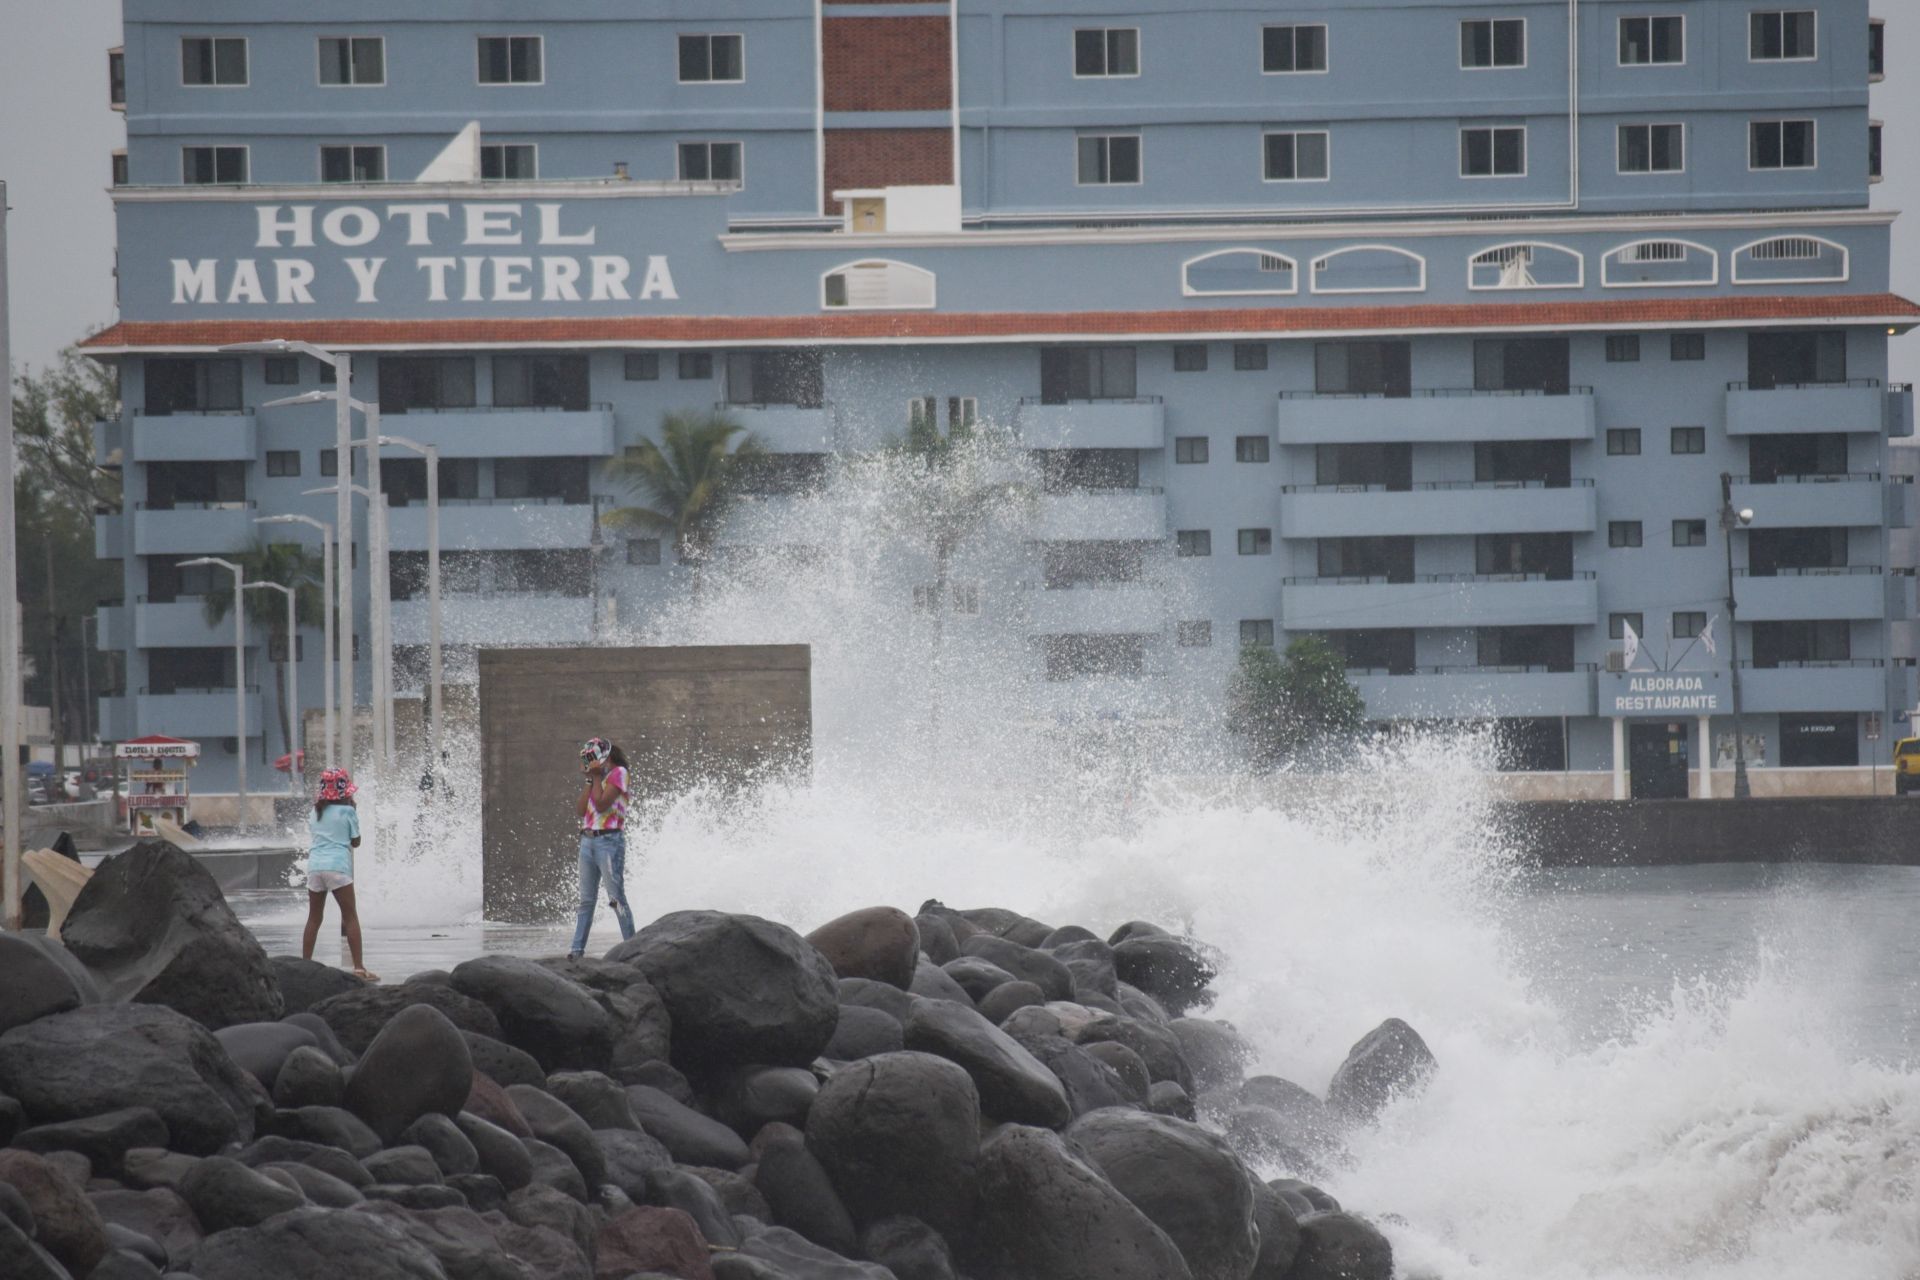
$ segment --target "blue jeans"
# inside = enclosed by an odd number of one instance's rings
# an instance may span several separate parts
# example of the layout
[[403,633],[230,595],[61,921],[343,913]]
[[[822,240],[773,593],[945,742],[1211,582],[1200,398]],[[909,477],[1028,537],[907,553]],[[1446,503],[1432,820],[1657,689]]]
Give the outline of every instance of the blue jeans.
[[624,940],[631,937],[635,930],[632,916],[625,898],[624,885],[625,839],[622,830],[581,834],[579,849],[580,896],[571,950],[575,954],[584,953],[603,879]]

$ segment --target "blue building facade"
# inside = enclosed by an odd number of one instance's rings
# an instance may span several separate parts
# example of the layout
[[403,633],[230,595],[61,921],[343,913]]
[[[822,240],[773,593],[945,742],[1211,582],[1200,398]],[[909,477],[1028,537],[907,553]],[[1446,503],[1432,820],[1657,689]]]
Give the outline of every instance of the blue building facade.
[[[472,0],[424,0],[401,17],[365,0],[263,6],[231,0],[125,0],[126,44],[115,61],[129,137],[118,179],[120,321],[88,346],[120,367],[125,416],[100,427],[101,457],[126,470],[127,510],[98,519],[98,554],[125,564],[126,602],[101,612],[101,645],[126,652],[126,689],[101,703],[105,733],[227,737],[230,750],[279,754],[268,694],[265,739],[231,742],[235,674],[227,640],[200,620],[193,557],[249,547],[266,513],[332,515],[330,406],[259,407],[325,385],[313,359],[222,353],[231,344],[289,338],[352,354],[355,396],[379,398],[389,429],[441,447],[450,644],[585,642],[600,617],[642,615],[680,589],[670,547],[594,557],[595,514],[617,500],[598,464],[651,435],[665,412],[723,406],[778,454],[789,482],[902,433],[915,415],[1005,426],[1047,477],[1035,534],[1046,568],[1027,610],[1036,685],[1226,669],[1237,647],[1319,632],[1341,648],[1376,720],[1500,720],[1516,769],[1618,775],[1642,795],[1675,785],[1672,762],[1728,752],[1735,640],[1750,750],[1769,767],[1867,766],[1916,694],[1887,637],[1912,611],[1912,579],[1890,571],[1889,531],[1911,525],[1911,489],[1888,466],[1888,440],[1912,434],[1912,391],[1887,382],[1887,345],[1920,311],[1888,290],[1890,216],[1866,208],[1879,150],[1866,102],[1885,47],[1861,0],[1778,7],[1728,0],[1226,5],[1197,0],[909,3],[720,0],[695,6],[556,0],[533,15]],[[424,543],[424,479],[397,453],[386,463],[396,583],[412,582]],[[1131,587],[1152,561],[1180,585],[1174,613]],[[422,643],[422,603],[396,604],[395,643]],[[318,634],[299,663],[302,702],[319,700]]]

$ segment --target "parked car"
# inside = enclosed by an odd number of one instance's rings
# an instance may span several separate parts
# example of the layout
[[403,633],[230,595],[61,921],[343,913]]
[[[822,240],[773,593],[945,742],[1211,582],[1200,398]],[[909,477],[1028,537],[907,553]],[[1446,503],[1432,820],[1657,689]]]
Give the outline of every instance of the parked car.
[[1908,737],[1897,742],[1894,753],[1894,778],[1896,795],[1905,795],[1920,786],[1920,737]]

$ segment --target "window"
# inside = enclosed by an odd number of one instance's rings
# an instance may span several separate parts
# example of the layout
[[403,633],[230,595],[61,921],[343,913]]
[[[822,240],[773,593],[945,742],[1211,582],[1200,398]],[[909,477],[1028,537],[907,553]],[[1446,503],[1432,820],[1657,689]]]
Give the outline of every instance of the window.
[[478,79],[480,84],[541,84],[544,80],[542,36],[484,36],[478,38]]
[[1536,391],[1551,394],[1566,394],[1569,389],[1570,356],[1569,341],[1564,338],[1510,338],[1474,340],[1474,386],[1476,390]]
[[1701,333],[1676,333],[1671,336],[1670,345],[1670,359],[1674,361],[1699,361],[1705,359],[1705,336]]
[[248,176],[248,149],[243,146],[189,146],[182,148],[183,166],[182,182],[189,185],[228,185],[246,183]]
[[1684,170],[1683,126],[1676,123],[1663,124],[1622,124],[1618,130],[1617,167],[1620,173],[1651,173],[1680,172]]
[[242,87],[248,84],[248,49],[246,39],[234,37],[184,37],[181,42],[182,56],[182,84],[188,86]]
[[1329,157],[1328,134],[1324,131],[1270,133],[1264,134],[1264,179],[1270,182],[1324,180],[1329,176]]
[[1270,459],[1270,441],[1265,435],[1245,435],[1236,437],[1235,450],[1236,461],[1242,463],[1267,463]]
[[1761,390],[1787,385],[1840,383],[1847,381],[1846,334],[1841,329],[1797,332],[1770,331],[1748,334],[1748,382],[1750,389]]
[[948,417],[948,429],[950,434],[963,433],[972,429],[978,423],[978,399],[974,396],[950,396],[947,401]]
[[1178,344],[1173,347],[1173,367],[1175,372],[1192,372],[1205,371],[1208,366],[1208,347],[1204,344]]
[[1623,66],[1648,65],[1676,65],[1684,62],[1684,18],[1680,16],[1657,16],[1653,17],[1622,17],[1619,23],[1619,64]]
[[1672,545],[1677,548],[1706,546],[1706,521],[1702,519],[1679,519],[1672,522]]
[[625,354],[623,362],[623,377],[625,381],[657,381],[660,375],[659,358],[658,352],[631,352]]
[[1093,28],[1075,30],[1074,35],[1074,74],[1076,78],[1097,77],[1130,77],[1139,75],[1139,31],[1135,28]]
[[319,474],[323,477],[336,477],[338,473],[337,461],[339,456],[336,448],[324,448],[319,451]]
[[337,385],[337,370],[333,364],[322,362],[317,366],[320,385],[329,386]]
[[1316,547],[1316,572],[1320,578],[1378,580],[1392,584],[1411,584],[1415,578],[1415,539],[1408,536],[1319,538]]
[[1236,343],[1234,347],[1234,368],[1238,371],[1262,371],[1268,368],[1269,353],[1267,345],[1263,343]]
[[1851,658],[1851,626],[1847,620],[1758,621],[1752,624],[1752,665],[1757,668],[1774,668],[1786,665],[1818,664],[1845,661]]
[[713,143],[680,143],[677,149],[680,180],[688,181],[726,181],[739,182],[742,178],[742,144],[735,142],[717,142]]
[[937,279],[934,273],[906,263],[886,260],[871,260],[848,264],[825,273],[822,278],[822,305],[824,309],[885,310],[932,308],[936,303]]
[[1412,486],[1412,446],[1410,442],[1321,444],[1315,446],[1315,484],[1329,486],[1408,491]]
[[1238,554],[1243,555],[1269,555],[1272,550],[1272,539],[1271,530],[1267,528],[1248,528],[1238,530]]
[[1640,358],[1640,340],[1638,335],[1608,335],[1605,340],[1605,358],[1608,363],[1638,362]]
[[1175,437],[1175,463],[1180,464],[1201,464],[1209,461],[1208,437]]
[[1373,395],[1402,398],[1411,396],[1410,343],[1404,340],[1363,340],[1359,341],[1317,343],[1315,349],[1315,392],[1324,395]]
[[661,564],[662,544],[660,538],[633,538],[626,541],[626,561],[629,565],[654,566]]
[[177,413],[214,413],[239,411],[242,406],[241,362],[236,358],[148,358],[145,362],[145,394],[144,413],[148,416],[165,416]]
[[1630,626],[1636,635],[1645,637],[1644,614],[1637,612],[1629,613],[1614,613],[1609,615],[1608,632],[1610,639],[1623,640],[1625,627]]
[[1211,530],[1181,530],[1176,532],[1176,556],[1180,558],[1209,557],[1211,553]]
[[403,414],[415,409],[430,410],[473,407],[476,403],[474,358],[469,357],[407,356],[383,356],[379,359],[378,380],[379,403],[384,414]]
[[385,147],[377,145],[335,145],[320,147],[320,178],[323,183],[363,183],[384,181],[386,176]]
[[1637,428],[1618,428],[1607,430],[1605,435],[1606,453],[1610,456],[1638,456],[1641,452],[1641,431]]
[[1256,619],[1254,620],[1242,620],[1239,625],[1240,642],[1243,646],[1274,647],[1274,623],[1269,619]]
[[1038,452],[1044,490],[1050,493],[1078,493],[1136,489],[1139,485],[1140,450],[1085,448],[1045,450]]
[[1750,126],[1750,168],[1756,170],[1813,168],[1816,164],[1815,123],[1809,120],[1755,121]]
[[737,34],[681,34],[678,44],[679,79],[681,83],[730,83],[744,81],[744,36]]
[[493,400],[495,406],[549,408],[572,412],[585,412],[589,403],[589,375],[588,358],[581,354],[541,353],[525,355],[511,354],[496,355],[492,358]]
[[1670,453],[1677,455],[1697,455],[1705,453],[1705,428],[1697,426],[1672,428],[1670,435]]
[[1078,400],[1127,400],[1136,396],[1136,353],[1133,347],[1074,347],[1045,347],[1041,351],[1041,398],[1044,403],[1065,403]]
[[1264,74],[1323,72],[1327,70],[1327,27],[1323,24],[1266,26],[1262,30],[1262,64]]
[[1612,548],[1640,548],[1643,544],[1643,527],[1641,521],[1614,521],[1608,523],[1608,545]]
[[[731,404],[754,405],[787,405],[805,408],[821,408],[824,404],[824,365],[822,353],[817,349],[771,350],[728,352],[725,364],[725,399]],[[928,397],[927,414],[931,421],[933,405]]]
[[713,358],[711,353],[701,352],[683,352],[678,354],[677,365],[677,377],[682,380],[709,381],[713,376]]
[[1145,637],[1137,634],[1049,635],[1043,639],[1047,679],[1051,681],[1069,680],[1084,676],[1115,677],[1139,677],[1145,670]]
[[480,149],[480,175],[482,180],[531,180],[537,177],[537,153],[533,144],[483,144]]
[[1868,175],[1870,181],[1877,182],[1883,180],[1883,152],[1882,148],[1883,124],[1876,121],[1869,124],[1868,137]]
[[1176,642],[1179,647],[1188,648],[1202,648],[1211,646],[1211,621],[1201,620],[1199,621],[1181,621],[1176,624]]
[[1524,19],[1467,20],[1461,23],[1461,68],[1472,69],[1523,67],[1526,62],[1526,25]]
[[1793,11],[1761,11],[1750,14],[1750,60],[1810,60],[1817,56],[1817,30],[1816,13],[1812,10]]
[[1138,185],[1141,181],[1141,137],[1137,134],[1116,135],[1082,135],[1077,140],[1078,167],[1077,180],[1080,185]]
[[130,175],[128,155],[125,149],[113,151],[111,158],[111,181],[113,186],[120,186],[129,185]]
[[1690,639],[1699,637],[1706,627],[1707,615],[1702,611],[1678,611],[1672,614],[1672,633],[1675,638]]
[[270,478],[297,477],[301,474],[301,454],[297,451],[286,451],[268,450],[265,455],[266,475]]
[[1477,177],[1524,176],[1526,169],[1526,129],[1522,127],[1461,129],[1461,177]]
[[288,355],[266,357],[263,361],[264,382],[270,386],[296,385],[299,380],[299,357]]
[[108,51],[109,67],[109,104],[111,108],[124,110],[126,103],[126,65],[124,48],[117,48]]
[[321,37],[318,41],[319,81],[322,86],[376,86],[385,84],[384,43],[383,37]]

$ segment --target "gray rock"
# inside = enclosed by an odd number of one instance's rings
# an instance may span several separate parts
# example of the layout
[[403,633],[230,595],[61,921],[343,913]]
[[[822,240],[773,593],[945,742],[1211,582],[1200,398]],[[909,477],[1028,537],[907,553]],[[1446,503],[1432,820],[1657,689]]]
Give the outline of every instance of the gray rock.
[[344,1100],[345,1078],[338,1064],[320,1046],[294,1048],[281,1065],[272,1087],[273,1098],[276,1108],[294,1109],[306,1106],[339,1107]]
[[291,1014],[308,1010],[321,1001],[346,992],[362,989],[369,984],[347,971],[299,956],[271,956],[267,964],[282,995],[285,1014]]
[[368,986],[319,1001],[309,1012],[325,1021],[345,1048],[355,1054],[364,1054],[380,1031],[402,1010],[423,1003],[441,1012],[456,1028],[499,1040],[502,1034],[498,1019],[487,1006],[444,985],[412,982],[390,986]]
[[973,1009],[942,1000],[924,1000],[916,1004],[905,1027],[907,1048],[948,1058],[965,1068],[978,1088],[981,1106],[986,1114],[1005,1121],[1058,1128],[1071,1119],[1071,1108],[1061,1081],[1023,1047]]
[[1076,1030],[1068,1028],[1068,1037],[1083,1046],[1108,1041],[1120,1043],[1133,1050],[1145,1063],[1153,1082],[1170,1081],[1178,1084],[1190,1097],[1195,1091],[1193,1077],[1178,1038],[1168,1027],[1123,1016],[1101,1015]]
[[960,955],[959,945],[951,926],[944,917],[922,913],[914,918],[921,942],[921,952],[935,964],[944,964]]
[[1039,987],[1029,982],[1016,980],[994,988],[979,1000],[978,1007],[981,1014],[996,1025],[1003,1025],[1008,1017],[1020,1009],[1044,1005],[1046,997]]
[[989,961],[977,956],[964,955],[940,967],[967,992],[970,999],[977,1003],[997,988],[1015,980],[1014,975]]
[[746,1145],[734,1131],[725,1125],[677,1102],[660,1091],[646,1086],[630,1086],[627,1090],[630,1107],[641,1129],[664,1145],[678,1163],[737,1169],[749,1162]]
[[364,1197],[355,1186],[315,1166],[289,1162],[278,1162],[260,1166],[262,1172],[270,1172],[286,1176],[296,1184],[309,1203],[324,1208],[339,1209],[350,1208],[364,1201]]
[[472,1209],[481,1213],[491,1212],[503,1206],[508,1193],[499,1179],[489,1174],[477,1173],[450,1175],[445,1182],[449,1188],[458,1192]]
[[911,982],[921,944],[919,930],[913,918],[892,907],[870,907],[842,915],[806,935],[806,941],[823,955],[839,978],[857,977],[880,981],[904,990]]
[[[526,1119],[536,1139],[560,1150],[570,1159],[578,1171],[585,1189],[589,1193],[606,1181],[605,1163],[595,1142],[592,1127],[560,1099],[541,1090],[526,1086],[509,1086],[508,1095]],[[536,1179],[540,1168],[539,1154],[530,1145],[528,1150],[535,1155]]]
[[899,1216],[881,1220],[868,1227],[861,1237],[861,1249],[864,1255],[885,1268],[898,1280],[959,1280],[948,1245],[941,1235],[919,1219],[908,1216]]
[[316,1014],[308,1010],[290,1013],[281,1020],[291,1025],[301,1027],[314,1035],[320,1049],[338,1066],[344,1069],[353,1066],[357,1056],[347,1049],[329,1024]]
[[1196,1280],[1245,1280],[1259,1254],[1251,1174],[1223,1140],[1190,1122],[1118,1107],[1092,1113],[1073,1122],[1065,1136],[1128,1200],[1174,1241]]
[[1020,980],[1031,982],[1040,987],[1049,1000],[1070,1000],[1074,998],[1074,981],[1070,970],[1052,954],[1016,943],[1004,937],[978,935],[962,944],[962,955],[985,959]]
[[0,1215],[9,1219],[29,1238],[33,1238],[37,1231],[31,1208],[22,1194],[10,1183],[0,1182]]
[[1236,1086],[1242,1082],[1247,1065],[1256,1058],[1255,1050],[1230,1026],[1216,1020],[1182,1017],[1172,1021],[1168,1028],[1175,1036],[1191,1071],[1194,1090],[1202,1094],[1210,1090]]
[[436,1184],[399,1184],[375,1183],[364,1190],[364,1199],[368,1202],[382,1202],[394,1204],[413,1210],[429,1210],[454,1207],[466,1207],[466,1201],[459,1191],[452,1187]]
[[441,1172],[428,1149],[418,1146],[395,1146],[368,1157],[363,1164],[375,1183],[395,1185],[439,1185],[444,1181]]
[[366,1214],[308,1208],[289,1212],[253,1228],[225,1231],[204,1241],[194,1254],[193,1275],[199,1280],[324,1280],[349,1276],[356,1280],[448,1280],[445,1272],[430,1251],[394,1226]]
[[297,1164],[317,1169],[356,1188],[371,1184],[375,1179],[358,1158],[340,1148],[271,1135],[260,1139],[238,1153],[236,1158],[253,1169],[278,1164]]
[[768,1202],[775,1224],[795,1231],[817,1245],[844,1256],[854,1253],[858,1244],[854,1221],[824,1168],[808,1148],[801,1133],[784,1124],[776,1127],[786,1135],[759,1146],[753,1177],[754,1184]]
[[226,1157],[216,1156],[202,1160],[182,1181],[179,1194],[189,1204],[202,1227],[211,1234],[234,1228],[251,1227],[277,1215],[302,1207],[306,1202],[303,1194],[264,1174]]
[[1133,1105],[1144,1106],[1148,1105],[1152,1080],[1145,1063],[1136,1052],[1122,1044],[1112,1041],[1101,1041],[1080,1045],[1083,1051],[1110,1067],[1119,1078],[1126,1101]]
[[0,1274],[12,1280],[72,1280],[72,1274],[9,1219],[0,1216]]
[[467,1043],[474,1070],[484,1074],[503,1086],[522,1084],[543,1087],[548,1074],[531,1054],[497,1039],[471,1032],[462,1032]]
[[469,1208],[455,1206],[431,1209],[409,1209],[393,1202],[371,1202],[358,1212],[388,1223],[431,1252],[449,1280],[543,1280],[523,1261],[503,1251],[493,1224]]
[[907,1051],[860,1060],[837,1072],[823,1087],[808,1115],[806,1147],[818,1158],[857,1224],[910,1213],[952,1237],[965,1230],[971,1218],[975,1169],[979,1150],[980,1106],[977,1088],[965,1069],[943,1057]]
[[1065,1091],[1071,1113],[1076,1117],[1105,1108],[1136,1105],[1129,1089],[1114,1069],[1087,1051],[1060,1036],[1025,1035],[1013,1038],[1059,1080]]
[[659,1207],[676,1209],[690,1216],[708,1244],[729,1248],[738,1248],[740,1237],[725,1206],[713,1186],[690,1172],[669,1166],[650,1171],[646,1178],[646,1203]]
[[637,1128],[623,1086],[605,1074],[597,1072],[561,1072],[549,1077],[546,1082],[546,1090],[576,1113],[590,1129]]
[[665,1146],[643,1132],[625,1129],[595,1130],[593,1136],[605,1166],[605,1181],[617,1187],[634,1203],[645,1203],[647,1198],[647,1178],[650,1173],[673,1166],[673,1158]]
[[303,1047],[318,1050],[318,1043],[314,1035],[302,1027],[281,1021],[237,1024],[218,1029],[215,1035],[234,1063],[255,1078],[266,1090],[272,1090],[284,1062],[293,1051]]
[[106,1225],[132,1231],[152,1242],[162,1257],[155,1265],[165,1267],[171,1261],[185,1261],[203,1237],[202,1225],[186,1200],[174,1190],[157,1188],[143,1191],[115,1190],[90,1193],[89,1197]]
[[497,1179],[509,1194],[530,1184],[532,1180],[532,1161],[521,1139],[501,1128],[471,1113],[463,1112],[454,1119],[461,1134],[474,1146],[480,1171]]
[[800,1127],[819,1089],[819,1082],[812,1072],[801,1068],[748,1066],[729,1071],[713,1090],[713,1108],[715,1116],[748,1140],[767,1124],[778,1122]]
[[118,1177],[126,1152],[134,1148],[166,1146],[169,1138],[167,1125],[151,1108],[138,1105],[88,1117],[29,1128],[15,1135],[11,1145],[21,1149],[45,1154],[60,1151],[71,1151],[86,1156],[98,1176]]
[[546,1071],[604,1069],[609,1063],[614,1041],[614,1022],[593,991],[534,961],[503,955],[489,955],[459,964],[452,972],[452,988],[481,1001],[499,1018],[503,1040],[531,1054]]
[[381,1138],[365,1123],[350,1112],[340,1108],[318,1107],[304,1107],[291,1110],[276,1111],[273,1120],[273,1133],[278,1136],[318,1145],[335,1147],[361,1159],[382,1147]]
[[1299,1222],[1299,1246],[1288,1280],[1392,1280],[1394,1270],[1391,1244],[1378,1230],[1360,1218],[1341,1212],[1320,1213]]
[[1170,933],[1165,929],[1149,922],[1134,920],[1122,924],[1111,933],[1107,940],[1111,946],[1117,946],[1128,939],[1143,937],[1171,937]]
[[846,978],[839,981],[836,986],[837,1001],[841,1005],[875,1009],[885,1013],[899,1023],[903,1024],[912,1006],[913,994],[891,985],[860,978]]
[[683,1105],[692,1106],[696,1101],[694,1091],[686,1076],[666,1061],[650,1061],[621,1068],[613,1074],[626,1087],[642,1085],[656,1089]]
[[1082,999],[1096,994],[1116,1001],[1119,995],[1117,973],[1111,946],[1100,939],[1089,937],[1066,941],[1043,948],[1063,964],[1072,975],[1076,997]]
[[1279,1178],[1270,1181],[1267,1185],[1287,1198],[1290,1205],[1304,1204],[1304,1208],[1297,1209],[1303,1219],[1310,1214],[1340,1212],[1343,1208],[1335,1198],[1317,1186],[1296,1178]]
[[502,1211],[511,1221],[527,1227],[546,1227],[571,1240],[585,1257],[594,1257],[597,1226],[595,1216],[586,1204],[549,1187],[535,1184],[511,1193]]
[[27,1203],[35,1226],[34,1242],[51,1254],[58,1263],[84,1277],[107,1251],[103,1218],[82,1189],[85,1181],[85,1159],[79,1159],[79,1170],[66,1170],[58,1159],[12,1149],[0,1149],[0,1184],[10,1184]]
[[59,944],[17,933],[0,934],[0,1034],[49,1014],[67,1011],[87,1003],[82,980],[55,959],[51,952]]
[[1333,1108],[1356,1120],[1369,1121],[1398,1093],[1422,1087],[1438,1065],[1419,1033],[1400,1019],[1390,1017],[1356,1043],[1334,1075],[1328,1089],[1327,1101]]
[[472,1088],[473,1072],[468,1048],[458,1029],[438,1008],[419,1003],[401,1010],[378,1033],[347,1080],[346,1108],[365,1122],[384,1142],[391,1142],[414,1120],[433,1111],[453,1117],[461,1111]]
[[479,1172],[479,1158],[475,1147],[453,1120],[440,1113],[430,1113],[415,1120],[399,1137],[400,1143],[427,1150],[441,1174],[449,1176]]
[[137,1148],[129,1151],[123,1160],[122,1180],[126,1185],[135,1189],[147,1189],[158,1186],[176,1190],[179,1182],[198,1161],[198,1157],[152,1148]]
[[891,1272],[878,1264],[853,1261],[812,1243],[796,1232],[778,1227],[768,1227],[752,1236],[743,1244],[741,1252],[747,1259],[767,1264],[772,1269],[758,1274],[790,1280],[895,1280]]
[[1254,1219],[1260,1245],[1254,1269],[1246,1280],[1287,1280],[1301,1241],[1299,1221],[1294,1209],[1282,1195],[1267,1185],[1255,1183],[1252,1189],[1254,1197]]
[[968,1008],[974,1007],[972,1001],[965,989],[942,968],[931,963],[926,957],[922,956],[919,960],[914,977],[909,988],[912,995],[928,999],[945,1000],[958,1003]]
[[608,958],[638,966],[661,997],[672,1019],[673,1061],[683,1067],[749,1064],[808,1066],[832,1037],[837,1017],[837,979],[824,956],[789,928],[753,916],[710,912],[675,912],[659,919],[608,952]]
[[841,1004],[834,1035],[822,1051],[822,1057],[831,1061],[851,1061],[883,1053],[900,1051],[904,1046],[904,1030],[901,1022],[882,1010],[861,1006]]
[[1122,981],[1118,986],[1118,1000],[1125,1015],[1144,1022],[1164,1026],[1171,1021],[1171,1016],[1158,1000]]
[[1217,969],[1202,954],[1198,946],[1188,941],[1164,936],[1134,936],[1113,944],[1114,962],[1119,979],[1151,996],[1177,1017],[1208,1000],[1207,986],[1217,975]]
[[530,1138],[522,1141],[531,1162],[533,1184],[550,1188],[584,1204],[592,1202],[589,1185],[582,1175],[577,1164],[561,1149],[536,1138]]
[[163,842],[145,842],[104,862],[81,889],[60,932],[66,949],[91,971],[105,999],[165,1005],[213,1030],[234,1024],[278,1019],[285,1010],[280,990],[259,942],[234,916],[212,875],[191,856]]
[[161,1116],[176,1150],[206,1155],[231,1142],[252,1140],[255,1121],[254,1097],[244,1076],[205,1027],[174,1011],[154,1004],[88,1006],[42,1018],[0,1035],[0,1090],[18,1099],[39,1124],[78,1119],[131,1106],[146,1106]]
[[1197,1119],[1197,1110],[1192,1098],[1181,1085],[1173,1081],[1155,1081],[1149,1090],[1148,1109],[1152,1113],[1189,1121]]

